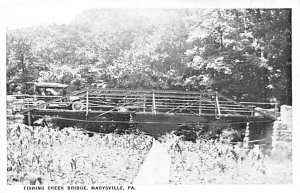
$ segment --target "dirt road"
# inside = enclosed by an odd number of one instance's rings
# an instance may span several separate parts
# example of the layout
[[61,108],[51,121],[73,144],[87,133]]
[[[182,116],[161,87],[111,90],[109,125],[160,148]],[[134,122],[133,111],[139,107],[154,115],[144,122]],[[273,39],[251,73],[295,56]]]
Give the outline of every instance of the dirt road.
[[159,184],[169,184],[170,170],[171,158],[167,151],[167,149],[161,144],[158,141],[154,140],[153,143],[152,147],[149,153],[140,169],[138,174],[134,182],[134,184],[142,184],[146,185]]

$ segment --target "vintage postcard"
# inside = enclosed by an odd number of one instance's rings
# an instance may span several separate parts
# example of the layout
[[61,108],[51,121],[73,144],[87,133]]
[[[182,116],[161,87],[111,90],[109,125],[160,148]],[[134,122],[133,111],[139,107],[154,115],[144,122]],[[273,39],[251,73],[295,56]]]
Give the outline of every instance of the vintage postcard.
[[58,1],[42,0],[15,1],[1,2],[1,58],[3,78],[1,86],[1,116],[3,123],[1,145],[1,188],[6,192],[107,192],[111,191],[140,192],[164,191],[211,192],[265,191],[280,192],[284,191],[295,192],[299,191],[297,140],[297,76],[298,48],[299,1],[251,1],[247,2],[229,1],[144,1],[66,0]]

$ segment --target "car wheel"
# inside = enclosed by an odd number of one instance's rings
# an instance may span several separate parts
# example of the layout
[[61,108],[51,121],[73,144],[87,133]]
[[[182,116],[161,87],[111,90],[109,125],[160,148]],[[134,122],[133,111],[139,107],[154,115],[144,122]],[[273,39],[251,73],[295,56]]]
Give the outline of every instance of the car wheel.
[[83,103],[79,101],[74,101],[76,102],[73,102],[72,106],[72,110],[76,110],[77,111],[83,110]]
[[[38,107],[38,109],[46,109],[46,105],[45,102],[46,104],[46,102],[42,100],[38,100],[36,103],[36,105],[41,105],[41,106]],[[45,105],[42,105],[40,104],[44,104]]]

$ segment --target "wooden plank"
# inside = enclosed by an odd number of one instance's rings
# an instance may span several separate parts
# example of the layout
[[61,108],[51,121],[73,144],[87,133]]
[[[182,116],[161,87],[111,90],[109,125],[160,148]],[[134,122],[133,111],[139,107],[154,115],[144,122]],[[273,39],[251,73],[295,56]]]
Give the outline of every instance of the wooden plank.
[[[252,105],[250,104],[257,105],[275,105],[279,103],[270,103],[256,102],[239,102],[237,103],[244,104],[248,104]],[[232,103],[232,101],[218,101],[221,103]]]
[[[194,100],[190,100],[185,98],[185,97],[179,99],[171,98],[173,99],[169,98],[157,98],[156,96],[156,101],[171,102],[175,103],[173,104],[179,104],[177,103],[176,102],[176,101],[184,103],[189,102],[199,102],[199,100],[195,98]],[[101,96],[97,96],[91,97],[91,96],[88,98],[95,100],[124,100],[125,95],[124,97],[111,97]],[[141,97],[137,98],[133,97],[126,97],[126,100],[144,100],[145,98],[145,97]],[[152,94],[150,98],[148,95],[148,97],[146,96],[146,100],[151,100],[152,102]]]
[[[139,89],[141,90],[123,89],[106,89],[99,88],[95,89],[89,89],[90,93],[101,92],[114,92],[131,93],[129,92],[138,93],[151,93],[154,91],[152,90],[147,90]],[[177,94],[192,94],[199,95],[200,93],[203,94],[208,95],[212,95],[215,93],[209,92],[202,92],[188,91],[170,90],[155,90],[155,92],[159,94],[161,93],[165,94],[163,93],[172,94],[170,93]]]
[[240,112],[251,113],[253,112],[248,110],[248,111],[243,110],[245,111],[241,110],[233,110],[225,109],[220,111],[227,112]]
[[[144,94],[129,94],[123,93],[119,94],[115,93],[101,93],[100,96],[104,97],[108,96],[110,97],[114,97],[114,99],[123,99],[121,98],[116,98],[119,97],[133,97],[133,99],[137,99],[145,97],[144,96]],[[176,95],[163,95],[155,93],[156,96],[155,97],[159,100],[161,100],[166,99],[164,100],[171,99],[193,99],[197,101],[198,97],[196,95],[194,96]],[[153,96],[149,94],[145,95],[149,98]],[[91,96],[93,96],[92,93]],[[136,97],[138,98],[135,98]]]

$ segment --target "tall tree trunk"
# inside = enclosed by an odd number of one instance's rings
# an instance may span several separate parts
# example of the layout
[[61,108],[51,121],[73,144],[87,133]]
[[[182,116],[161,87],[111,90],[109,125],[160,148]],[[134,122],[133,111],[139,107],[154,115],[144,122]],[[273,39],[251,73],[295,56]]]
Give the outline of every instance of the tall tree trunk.
[[[20,60],[21,61],[22,75],[22,79],[23,89],[27,88],[26,87],[27,77],[27,72],[25,60],[24,56],[24,52],[23,54],[22,52]],[[24,93],[24,90],[22,90],[22,93]]]

